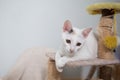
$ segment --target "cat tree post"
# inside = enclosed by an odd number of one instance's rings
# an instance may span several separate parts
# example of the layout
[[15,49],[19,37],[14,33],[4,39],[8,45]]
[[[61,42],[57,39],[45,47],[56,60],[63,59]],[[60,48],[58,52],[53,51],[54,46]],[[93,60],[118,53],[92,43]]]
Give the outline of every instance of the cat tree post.
[[55,64],[55,60],[49,59],[48,62],[48,75],[47,80],[61,80],[61,73],[57,71]]
[[[99,4],[94,4],[89,6],[87,9],[89,13],[94,15],[97,14],[102,14],[101,19],[100,17],[100,21],[98,25],[98,30],[97,28],[98,32],[98,57],[104,59],[114,59],[113,49],[115,48],[117,44],[117,40],[115,36],[116,35],[114,23],[115,22],[114,18],[115,19],[114,15],[117,13],[120,13],[120,3],[97,3]],[[111,78],[112,68],[108,66],[103,66],[105,67],[100,67],[100,76],[99,74],[100,78],[101,78],[105,80],[111,80]],[[115,44],[109,43],[108,45],[110,46],[107,46],[107,44],[105,44],[109,42],[113,42]],[[105,43],[105,39],[107,39],[107,40]],[[106,38],[109,37],[109,39]],[[112,46],[112,49],[111,47]]]

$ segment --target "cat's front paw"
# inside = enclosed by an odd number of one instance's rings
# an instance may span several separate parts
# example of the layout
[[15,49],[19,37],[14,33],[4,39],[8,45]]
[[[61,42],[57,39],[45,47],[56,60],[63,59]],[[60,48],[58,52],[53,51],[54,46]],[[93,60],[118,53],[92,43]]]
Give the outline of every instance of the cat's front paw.
[[57,65],[57,70],[58,72],[62,72],[63,71],[63,67],[58,67]]
[[63,70],[64,64],[65,66],[64,62],[61,61],[61,59],[57,62],[56,66],[57,64],[57,70],[60,72],[64,71]]
[[57,63],[57,69],[60,73],[61,72],[63,71],[63,67],[64,67],[67,61],[68,60],[64,57],[60,59],[59,59]]

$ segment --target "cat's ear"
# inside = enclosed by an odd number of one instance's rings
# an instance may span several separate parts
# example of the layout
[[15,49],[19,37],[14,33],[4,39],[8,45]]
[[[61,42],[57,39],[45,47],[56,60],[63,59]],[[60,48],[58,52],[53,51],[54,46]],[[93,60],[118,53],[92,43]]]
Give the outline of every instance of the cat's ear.
[[83,30],[82,33],[83,37],[86,38],[89,34],[91,32],[92,28],[87,28]]
[[65,31],[70,32],[72,31],[72,25],[70,21],[68,20],[67,19],[64,23],[63,30],[63,32],[67,32]]

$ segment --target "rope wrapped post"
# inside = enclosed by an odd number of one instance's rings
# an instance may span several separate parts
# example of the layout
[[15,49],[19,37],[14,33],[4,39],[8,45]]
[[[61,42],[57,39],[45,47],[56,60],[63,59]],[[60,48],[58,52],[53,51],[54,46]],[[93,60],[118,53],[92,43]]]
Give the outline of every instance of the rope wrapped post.
[[[100,19],[100,21],[98,27],[98,57],[104,59],[113,59],[115,58],[113,53],[113,49],[115,49],[117,45],[116,30],[115,14],[118,13],[120,13],[120,3],[97,3],[99,4],[95,4],[88,6],[88,8],[87,9],[89,13],[93,15],[97,14],[101,14],[102,15]],[[111,80],[111,74],[109,74],[113,72],[112,71],[111,67],[107,66],[103,66],[105,67],[101,67],[99,73],[101,74],[100,77],[105,80]]]
[[47,80],[62,80],[61,77],[61,73],[56,70],[55,61],[51,59],[49,59],[48,62],[48,75]]
[[98,3],[88,6],[87,10],[90,14],[94,15],[96,14],[100,14],[102,15],[100,19],[100,21],[98,25],[98,45],[99,43],[98,48],[99,48],[98,51],[98,56],[99,58],[108,59],[114,59],[113,49],[116,48],[117,44],[116,33],[116,22],[115,15],[116,13],[120,13],[120,3]]

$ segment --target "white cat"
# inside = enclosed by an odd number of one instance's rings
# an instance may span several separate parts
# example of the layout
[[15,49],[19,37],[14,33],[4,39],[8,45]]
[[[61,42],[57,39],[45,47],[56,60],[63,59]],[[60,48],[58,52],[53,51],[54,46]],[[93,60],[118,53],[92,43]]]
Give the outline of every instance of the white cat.
[[63,42],[61,47],[60,50],[58,50],[55,56],[56,66],[57,70],[60,72],[64,71],[63,70],[63,68],[68,61],[83,60],[93,59],[97,58],[97,50],[98,48],[97,41],[93,33],[92,28],[79,29],[74,27],[72,27],[72,25],[70,21],[68,20],[66,21],[65,22],[63,28],[62,36]]

